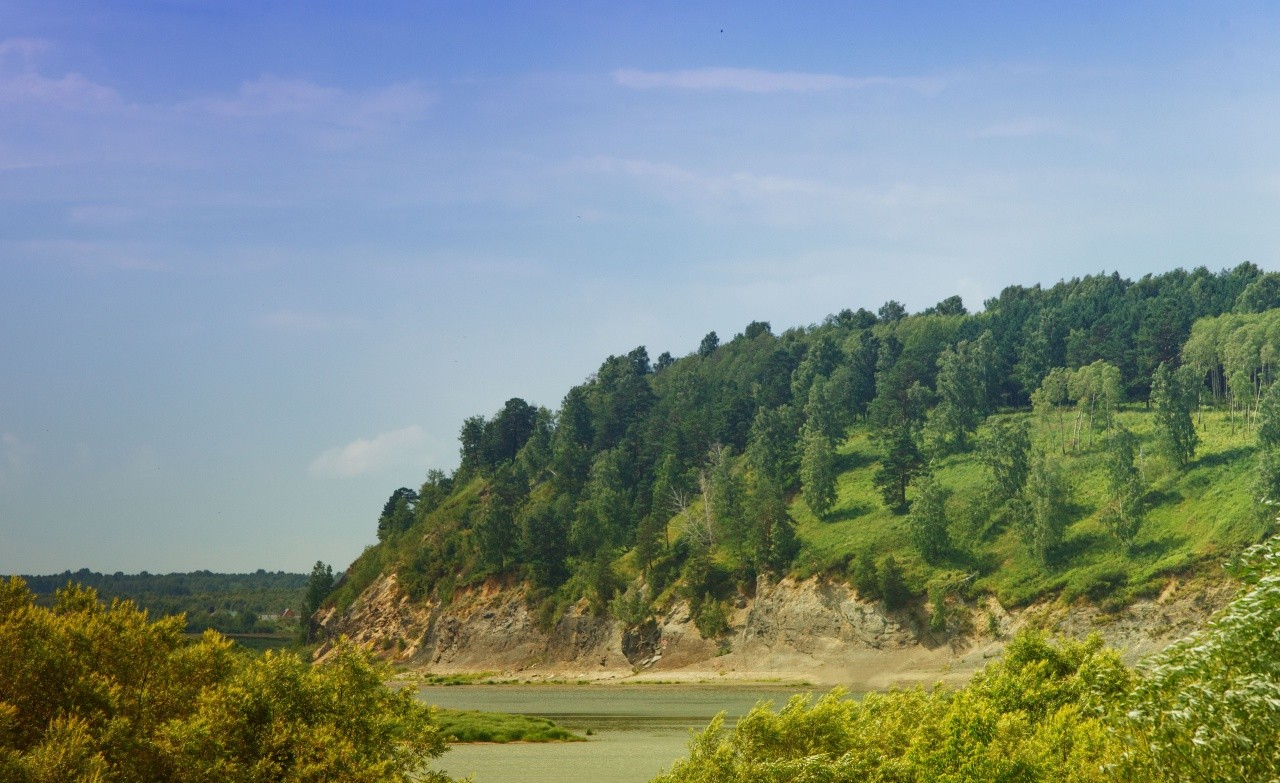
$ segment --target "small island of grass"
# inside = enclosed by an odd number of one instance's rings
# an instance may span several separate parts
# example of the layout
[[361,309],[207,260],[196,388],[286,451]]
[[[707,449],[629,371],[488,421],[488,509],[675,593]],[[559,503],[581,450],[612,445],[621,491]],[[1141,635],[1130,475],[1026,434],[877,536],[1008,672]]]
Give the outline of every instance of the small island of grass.
[[503,713],[435,708],[433,714],[442,734],[454,742],[466,743],[479,742],[499,743],[522,742],[548,742],[585,741],[586,738],[558,726],[551,720],[540,717]]

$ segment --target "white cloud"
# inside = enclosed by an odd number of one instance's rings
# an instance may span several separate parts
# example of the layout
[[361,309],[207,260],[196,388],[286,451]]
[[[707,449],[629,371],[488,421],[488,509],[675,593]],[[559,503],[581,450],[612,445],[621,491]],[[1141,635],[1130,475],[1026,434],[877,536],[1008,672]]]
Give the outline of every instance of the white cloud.
[[761,93],[784,92],[811,92],[835,90],[854,90],[880,86],[901,87],[922,92],[936,92],[944,86],[944,81],[936,78],[873,76],[867,77],[854,77],[829,74],[797,72],[780,72],[746,68],[716,67],[675,71],[647,71],[635,69],[620,69],[613,73],[615,81],[622,86],[638,89],[722,90]]
[[313,477],[328,478],[348,478],[367,474],[421,460],[425,455],[427,444],[426,434],[420,426],[414,425],[409,427],[380,434],[370,439],[358,439],[348,444],[326,450],[313,459],[309,467],[309,472]]
[[43,75],[35,68],[40,55],[51,47],[47,41],[28,39],[7,39],[0,42],[0,106],[13,106],[27,104],[50,106],[65,110],[98,110],[121,105],[120,97],[114,89],[94,82],[79,73],[71,72],[55,77]]

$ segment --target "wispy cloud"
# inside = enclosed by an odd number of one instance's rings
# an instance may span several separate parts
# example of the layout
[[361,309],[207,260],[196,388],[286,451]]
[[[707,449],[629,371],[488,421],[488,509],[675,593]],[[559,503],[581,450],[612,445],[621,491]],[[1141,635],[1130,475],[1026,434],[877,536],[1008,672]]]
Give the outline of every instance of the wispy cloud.
[[177,108],[183,112],[209,115],[228,120],[252,121],[262,119],[276,123],[291,119],[316,126],[347,131],[377,131],[410,121],[420,116],[437,99],[433,93],[414,83],[398,83],[367,91],[349,91],[304,80],[265,75],[257,79],[243,83],[234,94],[207,97],[183,103]]
[[786,92],[813,92],[837,90],[857,90],[872,87],[899,87],[922,92],[935,92],[945,86],[945,82],[939,78],[874,76],[858,77],[831,74],[721,67],[671,71],[649,71],[634,69],[619,69],[612,75],[619,85],[635,89],[669,89],[711,91],[731,91],[761,93]]
[[101,242],[67,239],[41,239],[0,244],[0,249],[9,250],[15,258],[36,262],[60,264],[87,269],[102,270],[107,269],[146,272],[172,272],[172,265],[154,257],[155,251],[139,243],[105,241]]
[[328,449],[313,459],[309,467],[309,473],[315,478],[352,478],[424,458],[427,445],[427,435],[419,425],[409,427],[380,434],[370,439],[358,439],[345,445]]
[[33,104],[75,111],[97,110],[121,106],[120,96],[114,89],[94,82],[79,73],[70,72],[57,76],[49,76],[40,72],[38,66],[41,55],[52,47],[49,42],[35,39],[7,39],[0,42],[0,106],[11,106]]
[[262,315],[258,320],[259,326],[273,331],[303,333],[326,333],[345,330],[362,326],[362,321],[356,317],[306,313],[289,310],[278,310]]
[[887,184],[880,187],[852,187],[846,184],[821,180],[741,171],[721,174],[696,171],[668,163],[598,156],[576,161],[571,166],[582,172],[627,177],[663,199],[697,203],[765,207],[767,214],[785,215],[785,222],[812,220],[851,209],[880,208],[915,208],[935,206],[956,198],[953,193],[944,188],[906,183]]

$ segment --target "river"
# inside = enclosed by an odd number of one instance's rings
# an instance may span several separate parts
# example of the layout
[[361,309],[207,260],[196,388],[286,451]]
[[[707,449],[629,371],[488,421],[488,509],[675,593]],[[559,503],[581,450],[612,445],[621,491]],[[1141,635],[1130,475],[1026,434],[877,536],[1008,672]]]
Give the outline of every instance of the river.
[[770,700],[779,708],[794,692],[812,692],[807,688],[792,686],[707,684],[701,685],[478,685],[424,687],[418,695],[423,701],[443,707],[516,713],[546,717],[577,733],[593,732],[586,743],[457,744],[431,765],[456,777],[473,775],[476,783],[641,783],[664,771],[685,754],[691,730],[702,730],[719,711],[725,711],[730,724],[762,700]]

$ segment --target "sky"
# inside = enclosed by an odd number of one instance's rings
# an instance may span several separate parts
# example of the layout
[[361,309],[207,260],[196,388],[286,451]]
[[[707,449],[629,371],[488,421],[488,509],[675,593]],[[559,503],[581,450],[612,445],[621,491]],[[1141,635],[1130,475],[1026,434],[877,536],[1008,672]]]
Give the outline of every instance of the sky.
[[1107,270],[1132,278],[1182,267],[1280,269],[1280,6],[1270,3],[643,2],[317,2],[0,0],[0,573],[309,570],[317,559],[343,569],[375,538],[377,516],[391,491],[458,464],[457,434],[465,416],[494,414],[512,396],[553,409],[607,357],[639,346],[686,356],[710,330],[727,339],[756,319],[782,330],[895,298],[915,312],[957,293],[972,311],[1007,285],[1037,285]]

